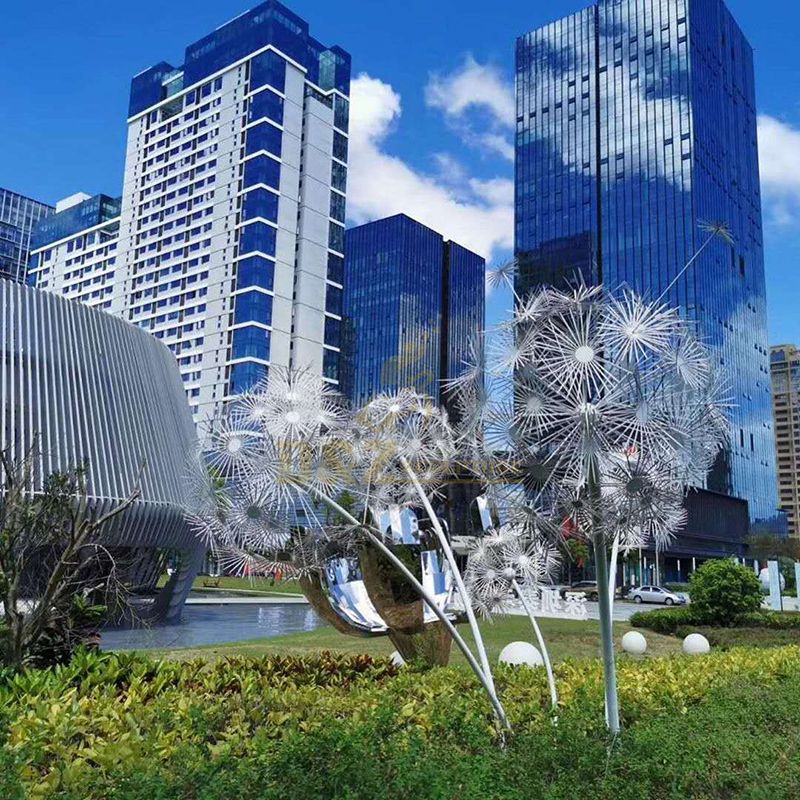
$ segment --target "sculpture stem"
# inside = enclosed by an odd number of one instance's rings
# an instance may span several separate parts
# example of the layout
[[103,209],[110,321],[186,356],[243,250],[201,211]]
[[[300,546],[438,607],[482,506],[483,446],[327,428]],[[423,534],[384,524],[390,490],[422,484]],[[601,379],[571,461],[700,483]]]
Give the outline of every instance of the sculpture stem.
[[413,484],[431,521],[433,527],[451,570],[457,588],[460,594],[487,681],[495,692],[492,673],[485,647],[472,604],[449,542],[426,494],[415,473],[406,459],[401,456],[400,461]]
[[607,554],[603,534],[597,534],[594,538],[594,548],[597,577],[602,653],[603,657],[607,722],[609,729],[614,736],[620,732],[619,712],[613,638],[613,630],[609,592],[605,590],[609,583]]
[[609,600],[612,610],[615,599],[616,583],[619,549],[619,535],[615,535],[614,541],[612,546],[612,550],[610,562],[611,564],[609,580]]
[[504,709],[496,693],[493,681],[488,681],[481,668],[461,635],[443,610],[416,577],[371,528],[358,521],[335,501],[315,488],[309,486],[305,488],[354,526],[365,531],[372,542],[386,557],[409,581],[439,619],[451,635],[488,695],[504,741],[504,732],[510,732],[511,728]]
[[512,585],[528,616],[534,630],[543,658],[547,676],[551,700],[551,705],[553,710],[557,709],[558,703],[558,695],[553,672],[552,665],[544,639],[530,603],[522,591],[517,581],[513,580]]

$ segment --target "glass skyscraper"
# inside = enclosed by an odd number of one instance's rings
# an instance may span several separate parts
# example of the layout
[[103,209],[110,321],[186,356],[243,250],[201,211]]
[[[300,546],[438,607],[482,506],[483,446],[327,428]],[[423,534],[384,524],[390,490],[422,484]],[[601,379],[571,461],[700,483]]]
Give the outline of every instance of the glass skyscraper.
[[517,41],[516,200],[515,238],[521,292],[534,285],[582,279],[614,289],[627,285],[653,300],[660,297],[705,239],[700,222],[726,222],[734,236],[734,246],[717,239],[662,298],[696,323],[699,335],[713,349],[731,388],[731,444],[708,478],[707,490],[748,500],[752,530],[780,530],[773,437],[754,85],[753,51],[722,0],[601,0],[595,5],[523,36]]
[[447,241],[438,233],[402,213],[350,229],[346,232],[346,250],[344,290],[342,389],[354,403],[363,403],[378,393],[410,386],[438,400],[444,400],[441,381],[459,374],[467,357],[470,340],[476,338],[484,323],[485,259],[452,241]]
[[131,82],[124,181],[116,219],[91,220],[91,228],[75,230],[72,210],[59,238],[45,237],[30,271],[36,285],[104,308],[153,333],[175,352],[196,420],[213,416],[225,402],[266,376],[270,365],[309,369],[337,383],[340,354],[327,332],[340,324],[344,262],[345,207],[348,149],[350,57],[342,48],[323,45],[310,35],[308,24],[276,0],[268,0],[186,47],[183,65],[158,64],[136,75]]
[[7,278],[17,281],[24,281],[31,247],[31,237],[33,229],[40,220],[52,213],[54,209],[48,205],[0,187],[0,278]]

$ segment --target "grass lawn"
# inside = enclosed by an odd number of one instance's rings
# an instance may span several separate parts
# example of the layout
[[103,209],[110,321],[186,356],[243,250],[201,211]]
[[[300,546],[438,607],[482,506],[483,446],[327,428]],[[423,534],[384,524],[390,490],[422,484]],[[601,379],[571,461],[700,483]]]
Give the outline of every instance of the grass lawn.
[[[287,635],[279,637],[203,647],[147,652],[155,657],[184,660],[199,657],[213,659],[230,655],[261,656],[271,654],[310,654],[325,650],[347,653],[367,653],[373,655],[388,655],[395,649],[388,637],[364,638],[347,637],[328,626],[314,631]],[[552,658],[556,662],[569,658],[599,657],[599,625],[597,621],[581,621],[553,619],[541,619],[540,624]],[[502,648],[510,642],[519,640],[535,642],[535,637],[527,617],[509,616],[481,624],[490,660],[496,660]],[[673,637],[660,635],[649,631],[643,631],[649,644],[648,652],[649,656],[662,656],[681,652],[681,641]],[[626,623],[614,623],[617,646],[621,651],[621,638],[631,627]],[[463,655],[453,646],[451,664],[464,664]],[[460,631],[470,645],[472,640],[467,626],[459,626]]]

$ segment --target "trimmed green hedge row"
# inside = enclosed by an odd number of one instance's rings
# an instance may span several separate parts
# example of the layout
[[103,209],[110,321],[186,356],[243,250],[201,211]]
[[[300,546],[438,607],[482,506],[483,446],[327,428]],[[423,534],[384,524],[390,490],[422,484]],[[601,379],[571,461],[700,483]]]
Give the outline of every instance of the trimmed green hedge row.
[[[705,618],[694,610],[691,605],[683,608],[662,609],[646,612],[638,612],[632,615],[629,621],[634,627],[645,628],[664,635],[684,635],[691,632],[690,628],[702,627],[708,624]],[[763,628],[774,630],[800,631],[800,612],[780,612],[763,610],[739,617],[730,627],[741,628]]]
[[516,732],[505,750],[499,748],[486,700],[471,673],[456,667],[420,673],[363,657],[231,659],[219,662],[157,663],[138,656],[79,656],[71,666],[0,677],[0,797],[105,800],[339,800],[449,800],[595,797],[618,799],[788,797],[800,781],[800,647],[758,651],[739,649],[706,657],[619,661],[619,681],[625,731],[610,753],[603,723],[602,672],[598,661],[568,662],[556,668],[562,699],[557,726],[549,720],[546,681],[541,670],[499,668],[496,678]]

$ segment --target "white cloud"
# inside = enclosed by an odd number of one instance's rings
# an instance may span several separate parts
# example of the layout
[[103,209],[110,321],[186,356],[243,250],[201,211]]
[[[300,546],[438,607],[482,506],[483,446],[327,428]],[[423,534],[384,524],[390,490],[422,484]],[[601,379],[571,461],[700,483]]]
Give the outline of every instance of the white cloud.
[[[426,102],[429,107],[442,111],[449,123],[469,146],[494,153],[509,161],[514,160],[514,147],[508,136],[514,127],[515,113],[515,100],[513,86],[496,66],[485,64],[479,64],[471,55],[467,55],[462,65],[451,73],[444,75],[436,73],[430,75],[425,91]],[[476,125],[474,118],[476,112],[481,113],[480,125]]]
[[475,181],[447,154],[437,153],[432,155],[440,173],[428,176],[386,151],[386,140],[399,121],[402,109],[400,95],[387,83],[363,73],[354,79],[351,86],[350,161],[348,192],[348,216],[356,224],[403,212],[489,259],[513,246],[513,194],[507,187],[512,182],[500,178],[487,181]]
[[776,224],[787,225],[795,223],[800,216],[800,130],[769,115],[760,115],[758,119],[759,157],[761,184],[765,202],[765,207],[769,220]]
[[470,109],[482,107],[489,110],[494,120],[505,127],[513,129],[515,116],[515,100],[513,86],[507,82],[499,69],[491,65],[479,64],[471,55],[467,55],[462,66],[448,75],[432,74],[425,91],[426,101],[429,106],[444,111],[447,116],[454,118],[460,118]]

